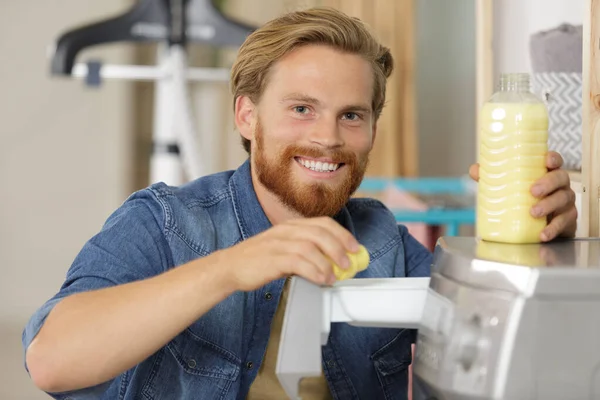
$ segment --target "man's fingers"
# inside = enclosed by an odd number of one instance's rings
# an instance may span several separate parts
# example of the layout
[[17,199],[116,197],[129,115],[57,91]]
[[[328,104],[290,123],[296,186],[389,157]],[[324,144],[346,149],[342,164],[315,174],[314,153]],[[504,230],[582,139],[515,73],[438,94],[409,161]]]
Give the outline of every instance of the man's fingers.
[[576,232],[576,224],[572,223],[572,221],[576,221],[577,217],[577,210],[575,206],[571,206],[569,209],[555,216],[541,233],[541,240],[545,242],[553,239],[560,235],[564,237],[573,237]]
[[553,151],[549,151],[547,154],[546,159],[546,165],[549,170],[554,170],[562,167],[564,161],[561,155],[557,152]]
[[292,221],[293,224],[315,226],[319,226],[325,229],[345,247],[346,251],[353,253],[359,251],[359,244],[356,238],[345,228],[330,217],[318,217],[320,218],[315,218]]
[[538,202],[531,210],[531,215],[535,217],[543,217],[555,213],[555,214],[560,210],[566,210],[575,204],[575,193],[570,189],[562,189],[552,193]]
[[469,169],[469,175],[471,178],[472,179],[476,181],[479,181],[479,164],[472,164]]
[[300,251],[305,251],[309,252],[311,249],[307,248],[309,244],[326,256],[332,260],[342,268],[346,268],[350,266],[350,261],[347,254],[348,251],[339,237],[333,232],[322,225],[312,224],[293,224],[284,233],[287,239],[299,242],[303,242]]
[[306,279],[318,285],[332,285],[335,281],[335,276],[332,280],[332,273],[326,273],[312,262],[302,255],[297,254],[293,257],[287,256],[284,260],[288,263],[287,266],[288,275],[296,275]]
[[549,172],[535,182],[531,189],[531,193],[536,197],[542,197],[554,192],[562,188],[566,188],[570,186],[570,178],[567,172],[563,170],[554,170]]
[[311,241],[307,240],[291,240],[284,243],[288,250],[304,258],[311,263],[325,275],[329,275],[332,271],[332,267],[331,260],[326,257],[323,250],[317,245]]

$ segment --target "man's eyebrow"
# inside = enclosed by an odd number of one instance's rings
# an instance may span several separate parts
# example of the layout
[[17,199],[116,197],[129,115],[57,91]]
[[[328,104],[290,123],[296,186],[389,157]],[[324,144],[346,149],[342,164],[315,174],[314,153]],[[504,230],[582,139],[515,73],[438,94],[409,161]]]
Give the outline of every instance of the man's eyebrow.
[[367,105],[359,104],[355,105],[350,105],[346,106],[343,108],[343,112],[361,112],[367,114],[372,112],[372,108]]
[[[292,93],[282,98],[281,103],[289,101],[295,101],[303,103],[311,104],[316,105],[320,105],[321,103],[318,99],[303,93]],[[343,112],[348,112],[353,111],[367,113],[371,113],[371,107],[365,104],[356,104],[352,105],[347,105],[342,108]]]
[[319,105],[321,102],[317,99],[313,97],[303,93],[291,93],[282,98],[281,103],[289,101],[296,101],[315,105]]

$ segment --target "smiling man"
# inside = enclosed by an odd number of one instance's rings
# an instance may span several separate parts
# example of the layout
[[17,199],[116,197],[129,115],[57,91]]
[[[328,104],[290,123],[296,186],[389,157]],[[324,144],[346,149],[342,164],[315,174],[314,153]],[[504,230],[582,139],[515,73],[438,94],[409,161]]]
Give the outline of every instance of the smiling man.
[[[291,211],[297,217],[333,216],[343,207],[362,180],[376,133],[375,114],[381,112],[381,104],[376,111],[371,103],[373,88],[373,68],[363,59],[351,53],[342,53],[324,45],[301,46],[287,55],[271,68],[266,87],[247,88],[240,87],[236,96],[236,123],[247,143],[256,143],[252,153],[254,177],[259,184],[255,189],[264,209],[265,202],[283,203],[282,215],[268,215],[271,220],[288,219]],[[242,61],[234,70],[234,83],[248,78]],[[261,98],[255,103],[251,98]],[[247,49],[242,49],[241,58]]]
[[[178,188],[157,184],[133,194],[107,221],[99,233],[89,240],[75,259],[60,290],[33,315],[23,334],[27,368],[36,385],[58,399],[284,399],[274,371],[289,275],[298,275],[320,285],[335,282],[330,259],[344,267],[348,265],[347,252],[357,251],[360,242],[370,251],[371,263],[357,278],[429,276],[431,254],[396,223],[388,208],[373,199],[349,199],[362,180],[377,133],[377,122],[385,101],[385,84],[394,66],[389,51],[378,43],[361,22],[331,9],[318,8],[286,15],[271,21],[247,38],[232,69],[235,121],[250,158],[237,169],[204,177]],[[333,326],[328,344],[323,347],[323,376],[302,382],[302,399],[406,399],[413,332],[408,330],[360,328],[339,324]],[[541,215],[555,215],[545,232],[548,241],[558,235],[573,236],[575,229],[576,212],[567,174],[559,168],[563,162],[557,153],[548,154],[548,174],[538,181]],[[471,175],[477,180],[477,165]]]

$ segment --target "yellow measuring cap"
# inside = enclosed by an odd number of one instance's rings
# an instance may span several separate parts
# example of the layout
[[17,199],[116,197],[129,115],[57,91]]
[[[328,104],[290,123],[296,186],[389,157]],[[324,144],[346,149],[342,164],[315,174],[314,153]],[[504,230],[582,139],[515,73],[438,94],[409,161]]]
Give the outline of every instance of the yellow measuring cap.
[[337,280],[342,280],[351,279],[359,272],[364,270],[368,267],[370,260],[369,254],[367,250],[364,246],[360,245],[359,250],[355,253],[347,253],[350,260],[350,266],[346,269],[341,268],[335,263],[333,263],[333,269],[335,276]]

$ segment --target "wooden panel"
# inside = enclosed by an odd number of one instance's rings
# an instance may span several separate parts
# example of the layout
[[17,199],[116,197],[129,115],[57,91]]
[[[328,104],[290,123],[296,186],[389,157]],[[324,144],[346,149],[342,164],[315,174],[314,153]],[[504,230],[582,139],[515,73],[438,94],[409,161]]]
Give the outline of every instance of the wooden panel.
[[570,178],[571,184],[571,188],[574,192],[578,193],[582,193],[582,175],[580,171],[568,171]]
[[581,231],[584,236],[599,236],[600,218],[599,208],[600,186],[600,75],[598,71],[600,64],[600,21],[600,0],[586,0],[583,28],[583,116],[582,137],[583,145],[582,164],[582,189],[583,193],[582,210],[583,217]]
[[395,69],[387,84],[387,95],[385,108],[378,124],[378,131],[367,175],[391,177],[402,176],[417,176],[418,156],[415,102],[414,51],[414,0],[323,0],[321,4],[335,7],[352,16],[359,18],[369,25],[382,43],[390,48],[395,62]]
[[396,17],[397,16],[396,24],[404,27],[401,32],[396,32],[395,37],[400,45],[395,47],[399,49],[397,68],[403,72],[398,75],[398,80],[395,87],[400,99],[399,104],[402,108],[400,123],[401,128],[398,133],[402,145],[401,150],[401,171],[403,176],[414,177],[418,175],[418,148],[416,116],[415,60],[415,19],[415,4],[413,0],[397,1]]
[[372,26],[382,43],[390,48],[394,57],[396,67],[387,84],[386,104],[378,124],[378,132],[374,148],[371,155],[371,163],[367,174],[371,176],[379,176],[392,177],[403,173],[401,160],[403,153],[401,136],[400,119],[403,114],[398,91],[395,90],[401,79],[402,70],[399,47],[395,35],[396,9],[398,4],[390,4],[385,0],[374,0],[374,20],[366,22]]

